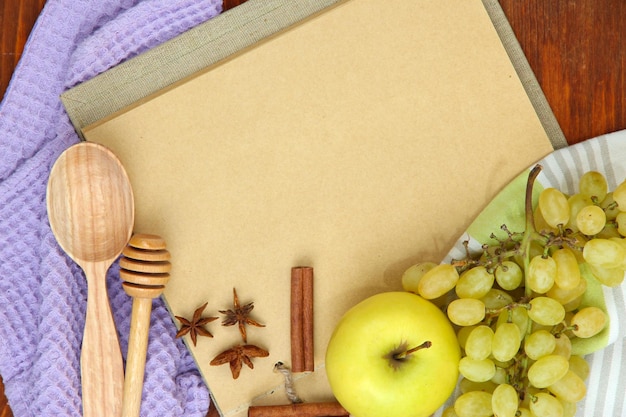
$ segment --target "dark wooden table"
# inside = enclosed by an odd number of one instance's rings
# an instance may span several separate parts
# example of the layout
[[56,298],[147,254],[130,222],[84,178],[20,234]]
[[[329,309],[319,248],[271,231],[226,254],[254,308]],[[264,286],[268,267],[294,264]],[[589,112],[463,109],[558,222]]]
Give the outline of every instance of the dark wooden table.
[[[557,0],[500,0],[501,5],[561,127],[569,144],[577,143],[605,133],[626,129],[626,47],[626,25],[626,3],[622,0],[579,0],[575,1]],[[0,97],[3,95],[35,20],[45,4],[45,0],[2,0],[0,7]],[[0,395],[0,417],[13,416],[4,396]],[[240,5],[246,0],[224,0],[224,10]],[[0,378],[0,394],[4,389]]]

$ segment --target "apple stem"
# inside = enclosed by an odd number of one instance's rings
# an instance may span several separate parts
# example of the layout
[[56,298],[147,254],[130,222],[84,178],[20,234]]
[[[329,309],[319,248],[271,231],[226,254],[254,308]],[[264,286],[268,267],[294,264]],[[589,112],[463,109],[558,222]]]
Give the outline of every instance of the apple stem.
[[393,358],[397,360],[406,358],[410,354],[422,349],[430,348],[432,346],[432,342],[430,341],[426,341],[421,344],[413,348],[409,349],[404,352],[397,353],[393,355]]

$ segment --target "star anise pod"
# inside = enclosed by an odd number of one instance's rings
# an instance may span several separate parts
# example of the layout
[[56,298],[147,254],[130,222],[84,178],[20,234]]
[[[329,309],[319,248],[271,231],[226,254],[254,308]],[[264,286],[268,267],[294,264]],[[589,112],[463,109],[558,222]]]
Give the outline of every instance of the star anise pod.
[[239,377],[242,366],[244,363],[251,369],[255,368],[251,359],[257,357],[268,357],[269,352],[257,346],[249,344],[245,344],[243,345],[237,345],[217,355],[210,363],[211,366],[216,366],[229,363],[233,379],[237,379]]
[[195,310],[193,317],[191,321],[183,317],[175,316],[175,318],[179,320],[181,324],[181,329],[176,333],[176,338],[179,338],[189,333],[194,346],[196,346],[198,335],[212,338],[214,336],[203,326],[219,318],[217,317],[213,317],[201,318],[201,316],[208,303],[206,303]]
[[247,343],[247,335],[245,325],[247,324],[258,327],[265,327],[265,325],[257,322],[249,317],[251,312],[254,307],[253,302],[251,302],[243,306],[240,306],[238,296],[235,288],[233,288],[234,301],[233,302],[234,308],[227,310],[219,310],[219,312],[225,315],[225,317],[222,322],[222,326],[231,326],[237,324],[244,343]]

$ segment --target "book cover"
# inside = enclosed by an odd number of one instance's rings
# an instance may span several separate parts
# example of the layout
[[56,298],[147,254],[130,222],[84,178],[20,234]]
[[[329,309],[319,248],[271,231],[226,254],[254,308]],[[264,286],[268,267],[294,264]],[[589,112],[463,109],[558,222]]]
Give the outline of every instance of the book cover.
[[275,362],[290,363],[290,269],[303,264],[315,268],[314,305],[315,371],[296,375],[296,389],[305,402],[333,399],[324,374],[324,350],[336,322],[348,308],[373,293],[401,289],[400,276],[411,264],[426,260],[439,261],[486,204],[517,174],[554,149],[551,138],[482,1],[429,0],[418,2],[370,0],[339,1],[215,63],[81,128],[84,139],[108,145],[121,159],[133,184],[136,203],[136,231],[164,236],[172,256],[172,276],[164,296],[173,315],[190,317],[196,308],[208,301],[206,315],[222,316],[217,311],[231,308],[234,287],[242,304],[254,302],[252,317],[266,327],[248,327],[247,341],[269,351],[269,357],[253,359],[254,369],[244,367],[236,380],[227,365],[210,366],[213,357],[242,341],[238,330],[215,321],[207,326],[215,337],[199,339],[196,346],[186,340],[223,416],[243,416],[250,404],[286,404],[282,376],[273,371]]

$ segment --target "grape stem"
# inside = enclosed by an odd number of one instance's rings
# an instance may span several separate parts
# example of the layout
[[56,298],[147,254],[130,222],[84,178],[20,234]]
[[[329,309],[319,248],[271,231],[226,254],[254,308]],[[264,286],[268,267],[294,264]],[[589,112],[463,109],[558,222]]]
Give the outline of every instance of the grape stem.
[[510,311],[518,307],[522,307],[526,309],[530,309],[531,305],[523,300],[519,302],[513,302],[502,307],[498,308],[486,308],[485,311],[486,316],[492,317],[499,316],[502,312],[506,310]]
[[[541,239],[542,237],[536,230],[534,219],[533,202],[533,192],[534,184],[543,167],[537,163],[531,170],[527,179],[525,194],[525,230],[520,246],[523,258],[523,268],[526,281],[527,277],[526,271],[529,271],[530,257],[530,245],[534,239]],[[528,371],[528,360],[523,360],[519,371],[519,375],[526,376]],[[532,299],[532,290],[528,282],[525,282],[525,299]],[[526,337],[532,333],[532,321],[528,320],[526,331]]]
[[[521,248],[523,256],[524,267],[524,271],[528,271],[530,260],[530,245],[533,239],[540,237],[535,227],[532,201],[533,199],[533,189],[534,183],[542,168],[541,164],[536,164],[531,170],[527,180],[525,196],[525,232],[521,244]],[[532,291],[529,285],[525,285],[525,296],[529,298],[532,296]]]

